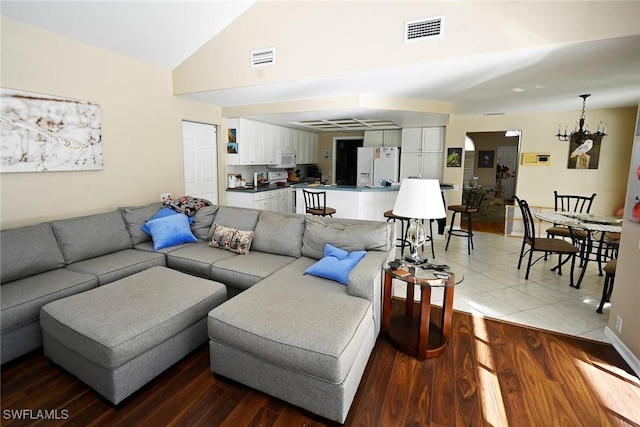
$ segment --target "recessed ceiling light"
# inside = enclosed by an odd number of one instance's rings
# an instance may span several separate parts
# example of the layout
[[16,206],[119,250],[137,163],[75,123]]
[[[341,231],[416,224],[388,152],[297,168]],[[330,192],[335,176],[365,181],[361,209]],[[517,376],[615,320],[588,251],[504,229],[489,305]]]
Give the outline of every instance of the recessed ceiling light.
[[517,87],[518,88],[513,88],[513,91],[516,92],[524,92],[525,90],[525,89]]

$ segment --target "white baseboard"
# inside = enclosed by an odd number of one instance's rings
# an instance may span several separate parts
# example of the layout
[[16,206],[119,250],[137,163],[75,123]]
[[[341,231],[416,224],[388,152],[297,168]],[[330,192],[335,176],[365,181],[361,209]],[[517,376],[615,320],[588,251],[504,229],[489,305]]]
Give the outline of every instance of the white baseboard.
[[610,339],[612,344],[615,349],[625,361],[632,369],[639,378],[640,376],[640,358],[639,360],[620,339],[608,326],[604,326],[604,334]]

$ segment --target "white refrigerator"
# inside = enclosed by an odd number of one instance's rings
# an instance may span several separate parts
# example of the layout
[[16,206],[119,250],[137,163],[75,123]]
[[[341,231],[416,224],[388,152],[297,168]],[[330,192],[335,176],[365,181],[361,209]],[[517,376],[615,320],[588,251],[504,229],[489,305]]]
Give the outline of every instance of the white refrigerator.
[[357,153],[357,186],[376,186],[380,185],[380,180],[383,180],[395,182],[399,182],[400,158],[400,151],[399,147],[359,147]]

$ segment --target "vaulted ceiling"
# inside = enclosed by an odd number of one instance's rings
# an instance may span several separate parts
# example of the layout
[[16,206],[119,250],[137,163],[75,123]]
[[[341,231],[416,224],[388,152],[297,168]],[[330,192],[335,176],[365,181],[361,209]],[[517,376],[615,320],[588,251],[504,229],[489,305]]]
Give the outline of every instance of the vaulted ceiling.
[[[381,69],[320,78],[276,82],[262,85],[214,90],[188,95],[194,98],[225,107],[282,102],[294,99],[311,99],[363,94],[421,99],[449,103],[453,114],[474,114],[578,109],[582,106],[578,95],[585,92],[595,94],[588,100],[588,107],[595,108],[637,106],[640,98],[640,34],[630,36],[574,43],[563,46],[539,47],[492,54],[472,55],[400,67],[389,66]],[[1,1],[1,15],[40,27],[165,68],[173,70],[254,4],[254,0],[242,1],[109,1]],[[376,111],[355,108],[351,110],[262,115],[264,120],[283,124],[304,120],[334,119],[349,116],[364,119],[389,119],[404,127],[426,119],[408,112]],[[578,8],[590,2],[574,2]],[[436,121],[447,118],[434,115]]]

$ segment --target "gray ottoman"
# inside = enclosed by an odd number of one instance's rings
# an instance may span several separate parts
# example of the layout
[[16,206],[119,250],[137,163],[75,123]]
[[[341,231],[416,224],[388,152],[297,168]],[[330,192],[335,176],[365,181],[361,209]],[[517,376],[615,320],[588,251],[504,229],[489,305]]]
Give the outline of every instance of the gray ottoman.
[[47,304],[41,309],[40,322],[43,331],[44,353],[51,360],[76,376],[114,404],[118,403],[202,344],[207,341],[207,313],[226,300],[226,286],[217,282],[195,277],[163,267],[154,267],[109,284]]

